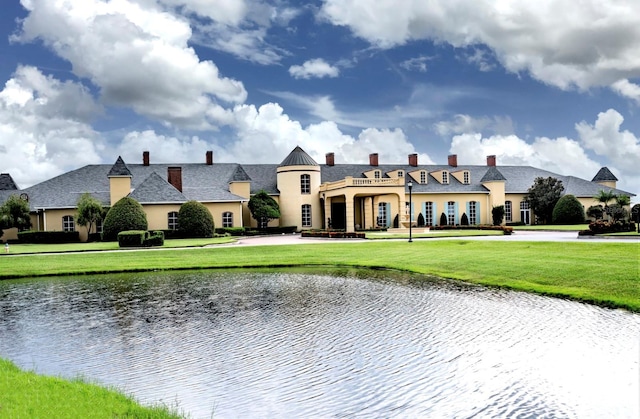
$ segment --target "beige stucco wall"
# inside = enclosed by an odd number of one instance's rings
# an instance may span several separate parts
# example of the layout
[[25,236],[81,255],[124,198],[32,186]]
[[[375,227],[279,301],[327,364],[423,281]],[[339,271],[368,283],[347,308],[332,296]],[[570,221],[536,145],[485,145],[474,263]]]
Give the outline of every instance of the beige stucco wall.
[[[440,222],[440,217],[443,212],[447,216],[448,202],[452,201],[458,203],[458,223],[463,213],[466,213],[466,206],[467,202],[473,201],[477,202],[477,210],[479,217],[478,224],[491,224],[491,210],[489,206],[489,200],[488,195],[479,193],[475,194],[416,194],[414,193],[412,197],[413,207],[414,205],[413,221],[417,221],[418,215],[422,210],[422,204],[426,202],[433,202],[436,207],[436,218],[438,226]],[[409,196],[407,195],[405,200],[409,201]]]
[[[286,166],[277,168],[277,186],[280,193],[279,203],[281,216],[280,221],[280,226],[296,226],[300,229],[320,229],[322,225],[322,211],[319,193],[320,181],[320,166]],[[305,203],[311,205],[311,227],[302,227],[302,207]],[[310,177],[310,194],[301,194],[301,175],[308,174]]]
[[110,188],[110,205],[112,206],[118,201],[122,198],[128,195],[131,191],[131,177],[127,176],[119,177],[113,177],[113,176],[109,178]]

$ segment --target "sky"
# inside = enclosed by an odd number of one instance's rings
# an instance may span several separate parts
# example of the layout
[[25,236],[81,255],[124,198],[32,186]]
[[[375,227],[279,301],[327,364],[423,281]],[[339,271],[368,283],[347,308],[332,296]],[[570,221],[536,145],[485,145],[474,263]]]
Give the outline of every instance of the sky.
[[378,152],[380,164],[407,164],[409,154],[418,153],[420,164],[446,164],[448,154],[457,154],[459,164],[486,164],[486,155],[497,155],[497,165],[528,165],[589,180],[605,165],[619,178],[618,188],[639,195],[631,200],[640,203],[640,1],[628,0],[358,0],[4,0],[0,21],[0,173],[10,173],[21,189],[87,164],[112,163],[120,156],[128,163],[141,163],[143,151],[150,151],[151,163],[204,162],[206,150],[213,150],[215,162],[280,163],[297,144],[322,164],[327,153],[334,152],[336,163],[367,163],[369,154]]

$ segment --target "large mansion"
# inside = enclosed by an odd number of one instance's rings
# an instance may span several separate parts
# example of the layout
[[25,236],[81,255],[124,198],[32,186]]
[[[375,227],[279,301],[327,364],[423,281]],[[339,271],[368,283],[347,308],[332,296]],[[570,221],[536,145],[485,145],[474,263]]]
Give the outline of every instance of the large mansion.
[[[505,208],[505,222],[533,223],[536,217],[523,199],[537,177],[554,177],[562,181],[565,194],[575,195],[586,208],[597,203],[592,198],[601,190],[633,196],[633,194],[616,189],[617,178],[604,166],[591,181],[571,176],[565,176],[528,166],[497,166],[496,156],[488,156],[486,165],[458,165],[457,155],[449,155],[447,165],[419,165],[417,154],[409,154],[407,164],[379,164],[378,154],[370,154],[369,164],[340,164],[335,162],[334,153],[327,153],[325,164],[319,164],[297,146],[280,164],[213,163],[213,152],[207,152],[203,163],[169,164],[151,164],[149,152],[143,152],[142,163],[126,163],[120,158],[112,165],[87,165],[25,189],[19,189],[9,174],[0,174],[0,205],[11,195],[18,195],[29,202],[33,230],[48,231],[79,231],[82,239],[87,237],[86,229],[76,224],[76,204],[82,193],[89,193],[108,207],[127,195],[141,203],[147,215],[150,229],[177,229],[177,214],[182,203],[191,200],[202,202],[213,215],[216,227],[240,227],[257,226],[246,205],[251,196],[264,189],[280,205],[281,217],[269,225],[296,226],[298,230],[331,228],[352,231],[382,227],[415,225],[419,219],[427,226],[439,225],[444,213],[448,224],[459,224],[464,213],[470,224],[491,224],[491,208],[503,204]],[[16,234],[9,231],[3,239],[9,239]]]

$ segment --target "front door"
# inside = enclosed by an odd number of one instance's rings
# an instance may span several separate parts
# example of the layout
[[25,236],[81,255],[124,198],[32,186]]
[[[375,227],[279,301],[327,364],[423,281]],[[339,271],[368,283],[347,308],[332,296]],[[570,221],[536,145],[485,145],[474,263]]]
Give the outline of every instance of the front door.
[[520,214],[521,220],[524,224],[529,225],[530,223],[530,211],[528,202],[521,202],[520,207]]
[[346,204],[339,202],[337,203],[331,203],[331,224],[330,229],[336,229],[341,230],[346,229]]

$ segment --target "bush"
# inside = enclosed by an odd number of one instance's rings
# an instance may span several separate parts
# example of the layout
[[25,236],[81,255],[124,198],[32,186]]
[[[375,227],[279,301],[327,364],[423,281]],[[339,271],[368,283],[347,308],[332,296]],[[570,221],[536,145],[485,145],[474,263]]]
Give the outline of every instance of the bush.
[[568,194],[560,198],[553,209],[552,216],[552,224],[580,224],[584,223],[585,219],[584,207],[582,205],[574,195]]
[[589,224],[589,230],[594,234],[600,234],[620,232],[624,232],[635,231],[635,223],[628,223],[617,221],[618,222],[613,221],[609,222],[601,220],[598,220]]
[[587,210],[586,215],[591,218],[594,218],[594,220],[598,220],[603,218],[604,210],[602,206],[600,205],[592,205],[594,206],[590,206]]
[[75,243],[80,241],[79,232],[75,231],[70,232],[60,231],[28,231],[18,232],[18,239],[20,243],[45,244]]
[[146,231],[138,230],[134,230],[130,231],[125,231],[119,232],[117,236],[119,247],[140,247],[144,246],[147,233]]
[[225,235],[236,236],[240,236],[244,235],[245,231],[245,227],[228,227],[224,228],[216,228],[215,231],[216,234]]
[[422,213],[419,213],[418,217],[417,218],[417,226],[420,227],[424,227],[426,223],[425,224],[425,219]]
[[460,224],[464,226],[465,226],[469,225],[469,221],[466,212],[462,215]]
[[492,217],[493,225],[501,225],[503,220],[505,211],[504,206],[505,205],[501,205],[497,206],[492,207]]
[[448,224],[448,220],[446,214],[443,212],[440,217],[440,225],[442,226],[446,226]]
[[103,241],[113,241],[117,240],[118,234],[123,231],[140,230],[147,231],[148,225],[146,215],[141,205],[135,200],[128,197],[124,197],[114,204],[107,213],[103,225]]
[[156,246],[163,246],[164,244],[164,232],[161,230],[157,230],[155,231],[150,231],[147,235],[145,240],[144,245],[149,247]]
[[201,203],[197,201],[188,201],[181,205],[178,215],[178,221],[179,229],[184,237],[193,238],[206,238],[213,237],[215,228],[212,215],[206,207]]

